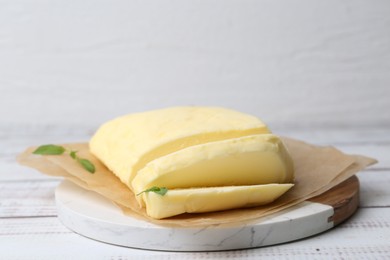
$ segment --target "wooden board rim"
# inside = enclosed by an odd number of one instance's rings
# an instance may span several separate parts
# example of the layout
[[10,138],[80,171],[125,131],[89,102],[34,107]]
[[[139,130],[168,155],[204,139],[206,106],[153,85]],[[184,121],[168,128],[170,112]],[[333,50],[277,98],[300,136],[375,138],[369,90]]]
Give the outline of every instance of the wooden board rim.
[[358,208],[359,204],[359,194],[360,186],[358,178],[355,176],[353,176],[341,183],[324,193],[320,195],[310,199],[307,201],[315,202],[331,206],[334,210],[334,214],[329,220],[329,222],[333,221],[334,225],[335,226],[341,223],[347,219],[355,213]]

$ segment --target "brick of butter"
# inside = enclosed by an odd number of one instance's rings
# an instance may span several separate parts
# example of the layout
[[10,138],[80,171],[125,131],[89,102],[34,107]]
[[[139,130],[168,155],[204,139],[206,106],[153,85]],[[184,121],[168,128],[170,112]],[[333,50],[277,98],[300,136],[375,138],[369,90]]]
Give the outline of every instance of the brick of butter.
[[[270,132],[266,125],[256,117],[225,108],[209,107],[176,107],[127,115],[108,122],[100,127],[90,142],[90,150],[97,157],[124,183],[136,194],[153,186],[168,187],[168,194],[158,197],[144,193],[137,198],[141,206],[145,206],[149,215],[155,218],[163,218],[187,212],[200,212],[221,210],[254,205],[262,205],[274,200],[288,190],[293,185],[284,185],[293,182],[294,177],[292,161],[281,140]],[[188,196],[200,203],[203,199],[208,206],[198,210],[188,206],[194,204]],[[222,193],[226,198],[226,202],[213,204]],[[195,195],[197,191],[202,191],[201,200]],[[238,196],[236,200],[229,199],[231,195]],[[271,188],[260,187],[272,183]],[[178,202],[174,208],[172,200]],[[179,203],[189,204],[177,207]]]

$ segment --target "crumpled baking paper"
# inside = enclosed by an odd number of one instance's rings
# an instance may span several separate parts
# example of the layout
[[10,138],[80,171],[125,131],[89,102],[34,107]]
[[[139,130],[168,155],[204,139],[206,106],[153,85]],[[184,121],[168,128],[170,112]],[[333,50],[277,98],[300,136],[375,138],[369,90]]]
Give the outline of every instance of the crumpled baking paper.
[[304,142],[288,138],[282,138],[290,153],[294,162],[295,172],[295,186],[273,203],[263,206],[251,208],[244,208],[217,212],[185,214],[159,220],[148,217],[144,208],[140,208],[132,191],[124,184],[94,156],[90,153],[87,143],[62,144],[65,148],[78,151],[78,156],[90,160],[95,166],[96,170],[94,174],[89,173],[67,154],[59,155],[37,155],[31,154],[37,147],[30,147],[18,157],[18,161],[23,165],[31,167],[51,176],[61,176],[73,182],[81,187],[98,193],[122,208],[124,214],[160,225],[171,226],[194,227],[216,225],[236,225],[258,220],[268,215],[282,210],[319,195],[346,180],[364,168],[375,163],[375,159],[357,155],[347,155],[332,147],[324,147],[312,145]]

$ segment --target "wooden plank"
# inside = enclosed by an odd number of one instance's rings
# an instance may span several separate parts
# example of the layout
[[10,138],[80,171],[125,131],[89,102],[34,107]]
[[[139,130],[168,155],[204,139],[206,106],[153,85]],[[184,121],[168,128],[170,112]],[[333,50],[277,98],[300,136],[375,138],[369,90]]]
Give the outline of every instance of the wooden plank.
[[59,220],[55,217],[42,217],[40,218],[10,218],[0,219],[0,242],[2,249],[7,249],[0,252],[0,258],[5,259],[31,259],[31,257],[42,259],[77,259],[81,257],[92,259],[110,259],[113,257],[119,259],[125,258],[129,255],[135,256],[139,255],[143,256],[154,255],[158,255],[159,252],[136,250],[111,245],[95,241],[84,237],[74,233],[61,224]]
[[56,216],[57,212],[54,199],[54,192],[59,183],[59,180],[48,180],[44,181],[30,181],[8,182],[0,182],[0,218],[9,217],[27,217],[50,216]]
[[345,153],[350,154],[359,154],[374,158],[378,160],[378,163],[370,167],[371,169],[375,169],[380,170],[378,169],[390,170],[390,142],[389,144],[377,145],[353,144],[349,145],[345,144],[336,145],[335,147]]
[[[7,250],[2,250],[1,257],[7,259],[12,258],[29,259],[33,256],[42,259],[48,259],[53,256],[57,259],[80,257],[81,251],[84,258],[103,259],[126,259],[130,257],[148,256],[161,259],[199,259],[232,258],[255,259],[259,257],[271,257],[276,258],[286,256],[293,259],[312,258],[348,258],[370,259],[379,258],[384,259],[390,257],[390,241],[384,238],[390,237],[390,208],[373,208],[371,209],[361,209],[351,218],[337,227],[320,235],[286,244],[256,249],[219,252],[180,253],[137,250],[115,246],[91,240],[73,233],[67,229],[55,218],[34,218],[0,219],[0,245]],[[86,248],[93,248],[93,250],[86,250]]]
[[389,187],[390,179],[390,169],[385,171],[371,172],[362,172],[357,175],[360,181],[360,207],[390,207],[390,191]]
[[33,169],[19,165],[13,157],[13,161],[9,162],[4,162],[1,157],[0,159],[0,181],[18,181],[27,180],[25,181],[32,180],[47,180],[48,178],[53,179],[53,177],[52,177],[45,175],[34,169]]

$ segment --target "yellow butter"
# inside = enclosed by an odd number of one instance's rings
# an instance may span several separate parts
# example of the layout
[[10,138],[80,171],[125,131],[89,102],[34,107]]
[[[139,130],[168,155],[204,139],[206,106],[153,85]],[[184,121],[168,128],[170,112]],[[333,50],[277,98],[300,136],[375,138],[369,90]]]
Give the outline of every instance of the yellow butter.
[[141,195],[145,201],[147,214],[151,217],[158,219],[165,218],[185,213],[197,213],[218,211],[238,208],[258,206],[270,203],[279,197],[292,187],[294,184],[268,184],[264,185],[234,186],[200,188],[182,189],[170,190],[163,196],[157,194],[152,192],[144,193]]
[[[108,122],[101,126],[90,141],[90,150],[98,158],[124,183],[136,194],[142,194],[136,197],[141,206],[146,208],[148,215],[154,218],[163,218],[185,213],[218,211],[236,208],[262,205],[272,202],[293,186],[294,176],[293,164],[289,154],[279,137],[271,133],[263,122],[255,117],[232,110],[214,107],[175,107],[166,109],[126,115]],[[142,192],[154,186],[168,188],[168,192],[163,196],[152,192]]]
[[221,140],[256,134],[270,133],[265,124],[256,117],[228,109],[215,107],[175,107],[164,109],[127,115],[118,118],[108,122],[101,126],[89,142],[91,152],[97,157],[116,175],[127,185],[132,189],[130,184],[138,171],[151,161],[160,157],[194,145]]
[[279,138],[272,134],[265,134],[261,135],[253,135],[207,143],[189,147],[168,155],[160,157],[150,162],[142,169],[138,173],[132,182],[133,189],[136,194],[153,186],[165,187],[169,189],[199,187],[228,186],[264,184],[271,183],[288,183],[293,181],[293,168],[291,160],[283,144]]

